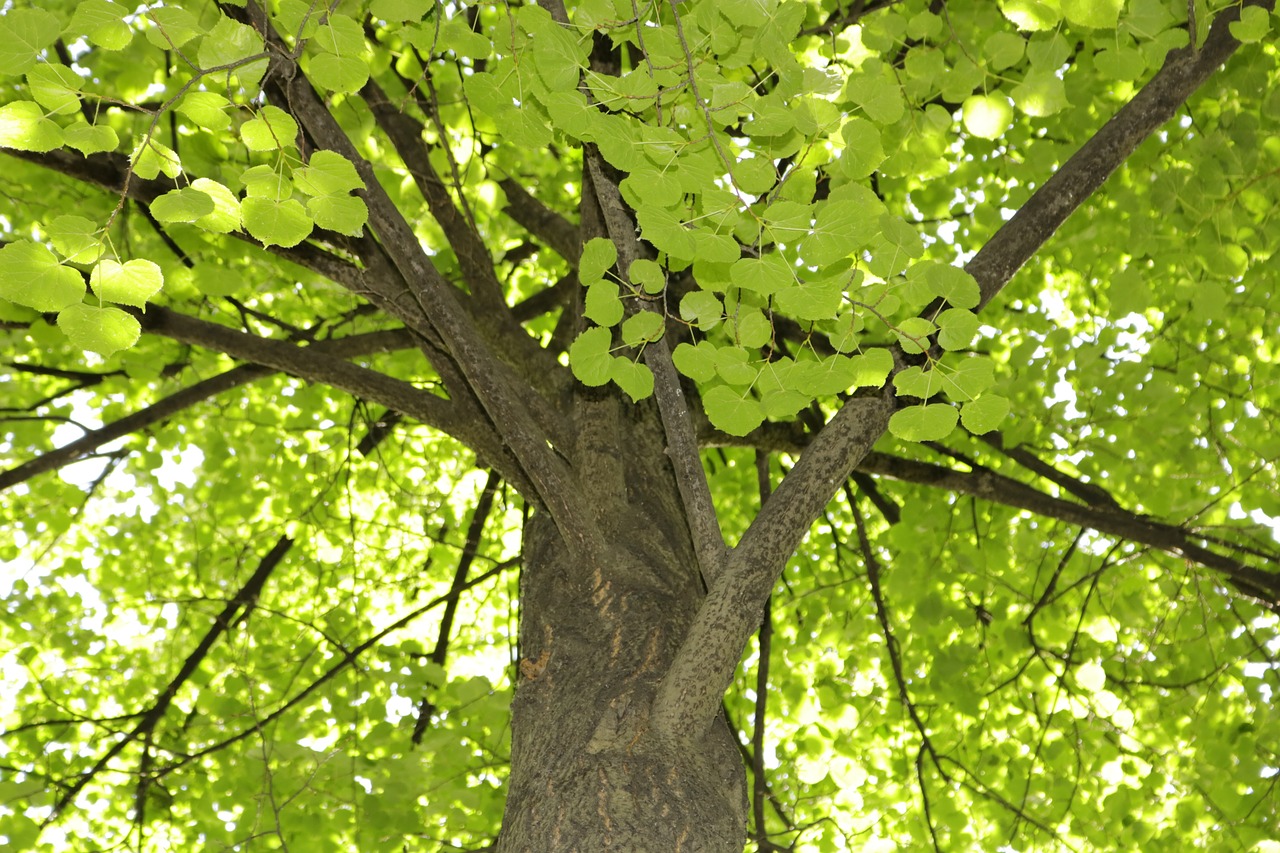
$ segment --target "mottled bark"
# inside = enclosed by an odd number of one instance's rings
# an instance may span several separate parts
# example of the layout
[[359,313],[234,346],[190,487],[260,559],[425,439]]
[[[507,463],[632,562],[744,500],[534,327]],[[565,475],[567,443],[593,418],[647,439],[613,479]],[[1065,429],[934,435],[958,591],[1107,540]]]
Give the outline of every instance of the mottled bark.
[[550,853],[554,851],[741,851],[745,839],[746,815],[745,775],[739,752],[724,721],[664,737],[648,724],[656,689],[677,654],[704,594],[673,474],[663,452],[660,426],[653,406],[624,409],[615,398],[599,395],[578,405],[580,473],[587,505],[593,506],[608,543],[605,558],[595,566],[578,561],[546,514],[532,517],[525,529],[525,562],[521,583],[521,673],[513,708],[512,774],[499,849],[502,853]]

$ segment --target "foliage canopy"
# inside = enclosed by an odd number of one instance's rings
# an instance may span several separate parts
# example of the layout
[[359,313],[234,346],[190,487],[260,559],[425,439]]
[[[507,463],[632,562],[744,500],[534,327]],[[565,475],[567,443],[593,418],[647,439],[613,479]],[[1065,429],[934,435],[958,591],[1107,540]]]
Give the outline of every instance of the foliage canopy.
[[1280,69],[1272,4],[1231,0],[753,0],[476,2],[440,0],[43,1],[10,3],[0,15],[0,589],[0,837],[11,849],[480,849],[498,835],[511,750],[511,693],[541,676],[548,660],[516,647],[522,527],[532,512],[547,513],[580,558],[604,539],[581,495],[593,405],[617,398],[662,422],[668,451],[651,461],[678,481],[710,604],[733,609],[734,630],[683,650],[709,673],[701,703],[721,704],[749,769],[749,838],[761,849],[1280,850],[1280,571],[1280,422]]

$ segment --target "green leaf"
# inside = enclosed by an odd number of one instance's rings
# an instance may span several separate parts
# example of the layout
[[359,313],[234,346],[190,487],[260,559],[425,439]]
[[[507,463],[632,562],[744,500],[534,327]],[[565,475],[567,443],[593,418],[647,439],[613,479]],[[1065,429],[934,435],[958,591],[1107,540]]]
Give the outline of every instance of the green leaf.
[[632,284],[641,286],[646,293],[653,295],[661,293],[666,288],[666,276],[662,267],[654,261],[642,258],[632,262],[628,271],[628,276]]
[[710,380],[716,375],[715,346],[707,341],[702,341],[695,346],[685,342],[678,344],[672,352],[672,359],[677,371],[697,382],[706,382]]
[[990,358],[985,356],[971,356],[961,359],[957,365],[943,372],[943,379],[947,386],[947,393],[955,401],[975,400],[994,383],[994,364]]
[[773,330],[771,324],[760,310],[739,307],[737,311],[726,318],[726,326],[734,341],[740,346],[751,349],[765,346],[771,339]]
[[359,56],[364,53],[366,46],[364,33],[360,23],[347,14],[329,14],[326,19],[326,23],[318,28],[311,40],[312,46],[324,52],[344,56]]
[[929,346],[928,338],[937,329],[933,323],[921,317],[911,317],[898,324],[894,331],[900,344],[905,352],[914,354],[924,352]]
[[159,222],[192,222],[215,211],[214,201],[208,194],[190,187],[167,192],[151,203],[150,210]]
[[862,354],[851,357],[850,362],[853,374],[851,387],[879,387],[883,385],[893,367],[893,357],[889,350],[884,348],[870,349]]
[[1239,19],[1230,23],[1229,30],[1236,39],[1243,43],[1251,43],[1261,41],[1267,34],[1271,27],[1271,17],[1266,8],[1259,6],[1246,6],[1241,9]]
[[50,222],[47,228],[47,235],[55,250],[71,263],[87,264],[96,261],[105,250],[99,225],[91,220],[77,215],[60,215]]
[[614,357],[610,363],[610,378],[627,393],[634,403],[653,395],[654,379],[652,372],[648,366],[642,363],[638,363],[626,358]]
[[912,266],[906,273],[908,281],[921,283],[930,297],[941,297],[952,307],[966,309],[976,308],[980,300],[980,289],[976,281],[971,275],[961,268],[937,261],[922,261]]
[[637,210],[637,218],[641,227],[642,236],[660,250],[668,253],[674,258],[685,260],[692,260],[696,253],[696,247],[692,237],[681,221],[670,212],[662,208],[654,207],[645,207]]
[[894,376],[894,386],[898,396],[911,397],[927,400],[942,389],[943,385],[941,369],[935,368],[927,370],[920,366],[913,365],[906,368]]
[[140,337],[141,326],[134,317],[116,307],[98,307],[77,303],[66,307],[59,314],[57,320],[58,326],[73,344],[85,350],[96,352],[104,356],[132,347]]
[[840,157],[841,166],[848,177],[856,179],[863,178],[873,173],[886,157],[882,144],[880,130],[876,125],[865,119],[855,117],[849,119],[841,130],[841,136],[845,143],[845,148]]
[[368,219],[368,208],[363,199],[354,196],[334,195],[311,198],[307,203],[307,210],[317,227],[352,236],[360,236]]
[[79,121],[66,128],[63,132],[65,144],[79,151],[85,155],[116,150],[119,144],[119,139],[116,133],[110,126],[100,125],[90,125],[83,121]]
[[1025,48],[1025,40],[1014,33],[1000,31],[988,36],[982,48],[982,56],[985,60],[988,67],[997,71],[1006,69],[1018,63],[1022,58]]
[[526,5],[519,8],[516,16],[521,26],[532,35],[532,55],[537,72],[549,91],[562,91],[576,89],[580,73],[586,55],[584,48],[570,32],[553,21],[549,12],[538,6]]
[[613,357],[610,353],[612,342],[612,334],[608,328],[594,327],[583,331],[569,348],[569,363],[574,376],[583,384],[594,387],[606,384],[610,379]]
[[45,117],[45,112],[41,106],[33,101],[14,101],[0,107],[0,147],[35,152],[45,152],[60,147],[64,142],[62,130],[57,124]]
[[162,173],[171,178],[176,178],[183,170],[177,153],[159,141],[154,136],[143,140],[135,150],[132,156],[134,172],[140,177],[150,180]]
[[963,405],[959,418],[965,429],[974,434],[983,434],[996,428],[1010,412],[1011,404],[1007,398],[994,394],[985,394]]
[[1030,116],[1041,118],[1053,115],[1065,108],[1068,102],[1063,81],[1052,71],[1031,71],[1021,83],[1012,90],[1011,95],[1017,107]]
[[943,311],[937,318],[937,324],[940,330],[938,341],[943,348],[949,350],[956,350],[969,346],[979,329],[980,323],[976,315],[967,309],[951,308]]
[[619,297],[620,289],[618,285],[610,281],[600,280],[588,285],[584,303],[584,316],[601,326],[610,327],[622,321],[624,307]]
[[602,279],[606,271],[617,262],[617,250],[615,244],[609,239],[597,237],[589,240],[584,246],[578,266],[579,280],[585,285],[589,285]]
[[177,111],[185,115],[193,121],[197,127],[214,132],[224,130],[231,125],[231,116],[226,112],[231,103],[224,97],[214,92],[202,91],[193,91],[188,93],[176,107]]
[[61,265],[55,255],[44,246],[27,241],[17,241],[0,248],[0,298],[43,312],[55,312],[82,300],[86,291],[84,279],[76,270]]
[[370,14],[376,18],[392,22],[421,21],[434,6],[434,0],[374,0],[370,6]]
[[357,93],[368,80],[370,71],[368,63],[359,56],[342,56],[331,53],[320,53],[311,58],[308,68],[308,76],[318,87],[337,93]]
[[1070,23],[1097,29],[1114,29],[1117,25],[1120,13],[1124,5],[1124,0],[1061,0],[1062,13]]
[[241,215],[245,229],[254,237],[266,245],[277,245],[288,247],[296,245],[309,235],[314,224],[301,204],[294,200],[277,201],[270,198],[250,197],[241,202]]
[[133,259],[122,264],[114,260],[104,259],[95,266],[90,276],[90,285],[97,296],[102,300],[144,308],[148,300],[160,290],[163,284],[163,275],[159,265],[144,259]]
[[687,294],[681,299],[680,308],[680,315],[685,321],[695,322],[698,327],[705,331],[712,329],[721,322],[723,315],[723,305],[720,299],[713,293],[706,291],[694,291]]
[[263,164],[245,170],[240,177],[248,196],[268,198],[277,201],[285,201],[293,196],[293,185],[291,180],[285,177],[282,172],[271,166]]
[[85,81],[71,69],[61,64],[46,62],[38,65],[26,75],[28,88],[35,100],[47,109],[50,114],[68,114],[77,112],[80,107],[80,92]]
[[652,311],[642,310],[634,314],[623,323],[621,329],[623,341],[630,346],[636,346],[657,340],[662,337],[665,330],[665,319],[662,314]]
[[1002,95],[972,95],[962,103],[962,118],[966,131],[980,138],[994,140],[1003,136],[1012,122],[1013,112],[1007,98]]
[[759,294],[763,296],[768,296],[794,284],[796,276],[783,257],[773,252],[757,258],[743,258],[735,262],[730,268],[730,277],[733,284],[739,287]]
[[47,11],[36,8],[13,8],[11,3],[0,20],[0,75],[15,77],[24,73],[36,62],[38,55],[57,40],[63,29],[62,24],[57,16]]
[[295,148],[299,129],[297,123],[289,114],[274,106],[268,105],[261,108],[257,116],[243,124],[240,130],[241,139],[250,151],[272,151]]
[[799,319],[813,321],[829,320],[834,318],[844,301],[845,284],[850,276],[846,273],[814,280],[803,279],[797,286],[788,288],[776,294],[776,305],[782,312]]
[[123,19],[131,13],[129,9],[110,0],[78,0],[75,13],[68,28],[68,32],[84,35],[93,43],[107,50],[121,50],[129,44],[132,38],[132,32]]
[[744,436],[759,426],[763,422],[765,415],[762,405],[747,392],[740,393],[726,386],[716,386],[703,393],[703,406],[709,420],[714,427],[730,435]]
[[819,211],[810,235],[800,245],[800,251],[806,262],[819,267],[832,264],[866,247],[879,233],[880,209],[853,201],[828,201]]
[[294,183],[298,190],[311,196],[338,195],[365,188],[365,183],[359,176],[353,164],[342,155],[332,151],[322,149],[313,153],[307,166],[295,170],[293,174]]
[[223,234],[235,231],[241,226],[241,212],[236,195],[221,184],[208,178],[196,178],[191,184],[191,189],[204,193],[214,204],[214,210],[196,219],[196,224],[207,231]]
[[713,263],[731,264],[740,258],[742,254],[741,246],[734,238],[726,235],[713,233],[703,229],[697,229],[691,232],[695,243],[695,248],[698,258]]
[[1005,16],[1020,29],[1026,31],[1043,31],[1052,29],[1057,26],[1061,18],[1059,3],[1046,0],[1000,0],[1000,6]]
[[791,244],[812,232],[814,212],[813,206],[785,200],[772,203],[763,213],[763,230],[773,241],[784,244]]
[[202,40],[197,53],[197,62],[203,70],[222,69],[230,70],[247,83],[256,84],[266,69],[266,58],[249,60],[264,52],[264,44],[260,35],[251,27],[222,16],[217,23]]
[[759,370],[749,362],[750,355],[746,350],[736,346],[722,346],[715,349],[714,356],[716,372],[727,382],[732,385],[747,386],[754,382],[759,374]]
[[867,63],[862,71],[850,75],[843,91],[843,97],[862,109],[870,120],[881,125],[890,125],[897,122],[905,113],[905,104],[900,87],[894,77],[886,71],[882,72],[878,63]]
[[195,15],[185,9],[175,6],[154,6],[146,12],[146,18],[155,25],[145,30],[146,37],[152,45],[162,50],[180,48],[196,37],[204,35],[206,31]]
[[809,405],[812,400],[809,396],[794,390],[782,388],[777,388],[762,395],[761,405],[767,418],[783,419],[792,417],[802,409]]
[[192,188],[210,197],[214,205],[214,210],[196,220],[195,224],[207,231],[218,233],[229,233],[241,227],[240,201],[228,188],[217,182],[207,178],[199,178],[192,182]]
[[937,441],[944,439],[954,430],[958,420],[958,412],[952,406],[944,404],[931,404],[911,407],[897,411],[890,418],[889,429],[892,434],[901,439],[914,442]]

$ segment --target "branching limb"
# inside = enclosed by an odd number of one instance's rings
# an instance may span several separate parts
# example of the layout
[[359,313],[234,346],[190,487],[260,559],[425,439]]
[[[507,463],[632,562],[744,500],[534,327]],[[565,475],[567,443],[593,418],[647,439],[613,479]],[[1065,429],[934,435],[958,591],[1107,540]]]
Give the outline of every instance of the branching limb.
[[[490,515],[501,479],[494,471],[490,471],[469,523],[465,542],[457,564],[450,592],[459,591],[466,587],[468,573],[479,549],[481,536]],[[429,661],[441,667],[445,665],[454,619],[457,612],[460,596],[456,594],[448,598],[441,618],[435,646],[428,656]],[[435,705],[430,695],[425,695],[420,701],[411,739],[415,745],[419,745],[435,713]]]
[[1014,479],[986,469],[963,472],[923,462],[872,452],[858,466],[862,472],[936,487],[1029,511],[1171,553],[1223,574],[1239,592],[1271,608],[1280,607],[1280,573],[1265,571],[1200,545],[1192,532],[1120,508],[1100,505],[1088,506],[1048,495]]
[[[894,404],[891,384],[887,384],[878,398],[851,398],[817,436],[731,554],[726,569],[713,585],[658,693],[652,723],[662,732],[698,731],[710,724],[764,603],[784,564],[835,492],[885,432]],[[1238,18],[1239,7],[1231,7],[1217,17],[1203,48],[1197,53],[1185,48],[1171,52],[1161,70],[999,229],[966,267],[979,283],[982,306],[986,305],[1065,220],[1147,136],[1172,117],[1190,95],[1240,46],[1227,27]],[[1275,0],[1263,0],[1250,4],[1272,9]],[[1217,557],[1195,547],[1186,553]],[[1261,593],[1268,588],[1254,580],[1251,585]],[[1250,575],[1266,575],[1251,569]]]
[[532,235],[545,243],[571,265],[577,266],[581,252],[581,240],[579,229],[556,211],[548,207],[529,193],[521,183],[511,178],[505,178],[498,182],[506,197],[507,204],[503,211]]
[[716,579],[657,693],[651,723],[658,732],[695,737],[711,723],[749,637],[759,623],[762,608],[785,564],[832,496],[885,430],[894,405],[888,390],[879,396],[850,399],[813,441],[776,490],[728,558],[726,568]]
[[90,769],[81,774],[75,781],[66,787],[53,806],[48,822],[53,821],[101,771],[131,743],[150,734],[165,716],[172,701],[182,687],[194,674],[216,642],[232,625],[238,616],[252,608],[271,574],[280,563],[293,544],[293,540],[282,535],[272,549],[261,559],[255,572],[227,602],[213,624],[148,710],[133,729],[115,742]]
[[[978,282],[981,294],[980,307],[987,305],[1080,204],[1090,197],[1147,137],[1175,115],[1189,97],[1241,46],[1228,29],[1239,18],[1240,6],[1231,5],[1216,16],[1202,47],[1197,51],[1194,44],[1170,51],[1161,70],[1017,210],[965,267]],[[1244,5],[1273,9],[1276,0],[1249,0]]]
[[463,304],[463,297],[435,268],[403,214],[381,186],[370,163],[364,159],[292,57],[259,4],[250,0],[241,8],[224,2],[218,7],[230,17],[254,27],[272,48],[269,71],[263,85],[269,99],[291,114],[311,140],[351,160],[366,187],[362,194],[369,209],[369,226],[399,274],[399,282],[365,280],[365,286],[380,289],[384,306],[398,316],[409,306],[417,306],[410,314],[426,315],[448,354],[453,358],[503,445],[520,461],[519,474],[502,464],[503,476],[518,486],[529,484],[526,496],[545,505],[555,520],[569,548],[584,560],[599,559],[606,550],[603,536],[565,460],[553,443],[565,431],[556,412],[497,358],[477,326],[474,303]]
[[[257,363],[239,366],[180,390],[144,408],[94,430],[88,431],[82,437],[6,471],[0,471],[0,491],[45,472],[56,470],[86,457],[108,443],[128,435],[140,432],[192,406],[232,389],[276,372],[274,368]],[[299,358],[313,363],[321,373],[328,362],[311,360],[320,355],[335,360],[376,352],[411,347],[413,339],[401,329],[385,332],[377,332],[318,342],[304,350],[279,341],[270,341],[274,345],[296,349],[302,354]],[[225,327],[217,326],[221,330],[239,334]],[[151,314],[164,310],[152,307]]]
[[401,380],[324,353],[321,346],[300,347],[273,339],[259,337],[189,317],[167,309],[151,308],[141,319],[144,330],[187,343],[208,348],[254,364],[270,367],[302,379],[346,391],[354,396],[373,401],[402,413],[457,439],[467,445],[508,479],[524,482],[523,470],[481,414],[456,400],[447,400]]
[[[710,585],[718,575],[726,553],[724,541],[701,459],[691,413],[672,360],[669,345],[664,337],[645,346],[644,361],[654,374],[654,392],[667,442],[667,452],[675,471],[677,483],[686,512],[703,578]],[[631,263],[639,258],[635,227],[618,187],[611,177],[597,149],[589,144],[583,150],[591,187],[609,236],[618,250],[617,266],[624,280]]]

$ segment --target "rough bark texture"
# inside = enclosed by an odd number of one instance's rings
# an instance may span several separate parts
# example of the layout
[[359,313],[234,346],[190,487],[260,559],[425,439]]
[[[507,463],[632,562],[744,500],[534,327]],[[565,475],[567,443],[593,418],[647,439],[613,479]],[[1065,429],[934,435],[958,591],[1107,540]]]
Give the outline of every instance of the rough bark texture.
[[532,516],[525,530],[525,564],[521,582],[521,676],[513,706],[512,774],[499,849],[502,853],[547,853],[551,851],[741,851],[746,834],[745,775],[739,752],[723,719],[700,733],[660,737],[648,723],[656,688],[675,656],[704,596],[691,541],[653,405],[627,408],[612,396],[593,394],[578,404],[583,488],[608,541],[607,558],[600,566],[579,563],[545,514]]

